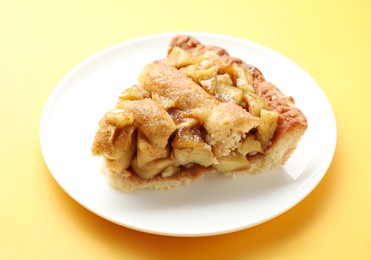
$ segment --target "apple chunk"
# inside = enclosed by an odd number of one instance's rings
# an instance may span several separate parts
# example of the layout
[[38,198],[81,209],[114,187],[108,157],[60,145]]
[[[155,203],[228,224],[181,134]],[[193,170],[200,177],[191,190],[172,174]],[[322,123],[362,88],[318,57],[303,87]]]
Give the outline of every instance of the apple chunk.
[[178,161],[180,165],[186,165],[192,163],[196,163],[205,167],[209,166],[215,163],[216,160],[211,150],[211,147],[202,140],[200,130],[193,128],[182,128],[178,130],[176,135],[172,143],[173,150],[172,154],[174,159]]

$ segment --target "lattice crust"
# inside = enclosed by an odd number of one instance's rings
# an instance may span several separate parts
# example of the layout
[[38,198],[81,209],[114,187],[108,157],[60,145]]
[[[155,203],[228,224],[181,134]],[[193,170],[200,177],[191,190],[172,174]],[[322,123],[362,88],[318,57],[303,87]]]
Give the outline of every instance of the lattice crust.
[[166,189],[203,176],[206,172],[217,171],[227,173],[252,173],[276,167],[286,161],[294,149],[307,127],[305,116],[295,106],[293,98],[287,97],[274,86],[266,81],[259,70],[230,55],[222,48],[203,45],[191,36],[180,35],[173,38],[169,46],[167,58],[147,64],[139,76],[137,85],[127,89],[120,95],[116,106],[101,118],[92,148],[93,154],[104,156],[104,168],[111,185],[123,191],[145,188]]

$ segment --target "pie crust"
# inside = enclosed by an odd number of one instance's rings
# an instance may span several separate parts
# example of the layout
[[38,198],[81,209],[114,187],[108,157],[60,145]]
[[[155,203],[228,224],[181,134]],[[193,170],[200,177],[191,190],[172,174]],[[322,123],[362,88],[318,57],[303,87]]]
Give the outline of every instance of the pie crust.
[[124,91],[113,109],[109,111],[101,118],[92,148],[92,153],[103,157],[103,171],[107,177],[109,184],[118,189],[126,192],[138,189],[168,189],[204,176],[207,172],[219,172],[231,174],[255,173],[278,167],[285,163],[296,147],[307,126],[306,118],[296,106],[293,98],[285,96],[278,88],[265,80],[263,74],[256,68],[235,57],[231,57],[226,50],[215,46],[206,46],[193,37],[186,35],[177,35],[170,42],[167,55],[164,59],[148,64],[139,75],[138,83]]

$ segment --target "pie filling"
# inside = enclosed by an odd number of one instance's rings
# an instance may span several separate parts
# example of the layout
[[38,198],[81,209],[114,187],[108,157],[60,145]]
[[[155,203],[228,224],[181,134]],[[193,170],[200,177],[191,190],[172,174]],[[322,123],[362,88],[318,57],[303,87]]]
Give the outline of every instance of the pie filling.
[[156,176],[169,177],[180,173],[183,168],[190,169],[195,166],[210,167],[223,172],[232,172],[248,170],[250,166],[249,160],[259,154],[264,154],[271,144],[277,127],[279,114],[268,109],[268,101],[256,93],[252,72],[241,64],[234,62],[226,62],[224,58],[213,51],[193,52],[174,46],[165,59],[147,65],[139,75],[138,84],[126,89],[120,96],[115,108],[107,112],[100,121],[92,149],[93,154],[103,156],[107,168],[114,173],[133,173],[144,179],[149,179]]

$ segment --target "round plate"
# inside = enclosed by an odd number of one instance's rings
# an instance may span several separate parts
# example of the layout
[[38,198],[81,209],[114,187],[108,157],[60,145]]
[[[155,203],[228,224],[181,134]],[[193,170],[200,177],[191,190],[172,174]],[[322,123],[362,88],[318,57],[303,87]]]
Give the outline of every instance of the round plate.
[[168,43],[175,34],[161,34],[128,41],[109,48],[93,56],[76,67],[61,81],[49,98],[43,112],[40,129],[41,148],[47,165],[54,178],[65,191],[80,204],[103,218],[126,227],[151,233],[176,236],[202,236],[226,233],[247,228],[269,220],[293,207],[310,193],[322,179],[332,160],[336,143],[336,125],[332,109],[326,97],[316,82],[301,68],[285,57],[265,47],[243,40],[221,35],[201,33],[187,33],[194,36],[205,44],[223,47],[232,55],[240,58],[260,69],[268,81],[272,82],[285,94],[294,97],[297,105],[307,117],[309,126],[298,147],[285,166],[255,175],[242,175],[231,177],[216,174],[207,176],[201,180],[166,191],[142,190],[129,193],[122,193],[110,187],[100,172],[101,159],[92,156],[90,149],[98,126],[98,121],[105,112],[113,107],[124,88],[130,87],[137,82],[137,77],[145,65],[166,56]]

